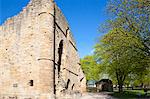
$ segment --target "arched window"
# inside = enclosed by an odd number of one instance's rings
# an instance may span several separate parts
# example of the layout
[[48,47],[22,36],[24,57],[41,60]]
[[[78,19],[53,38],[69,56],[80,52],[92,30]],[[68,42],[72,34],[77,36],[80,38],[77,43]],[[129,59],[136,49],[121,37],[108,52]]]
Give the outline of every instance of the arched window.
[[58,53],[58,63],[57,61],[58,67],[58,76],[61,69],[61,62],[63,50],[63,40],[61,40],[59,44]]

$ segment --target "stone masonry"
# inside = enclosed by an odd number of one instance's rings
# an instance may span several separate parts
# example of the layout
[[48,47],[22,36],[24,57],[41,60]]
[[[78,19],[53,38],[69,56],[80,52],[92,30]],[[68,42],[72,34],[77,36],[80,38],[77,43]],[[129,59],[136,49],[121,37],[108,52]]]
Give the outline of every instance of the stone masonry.
[[61,99],[60,97],[77,93],[81,93],[85,91],[86,81],[80,65],[80,61],[75,42],[70,31],[68,24],[64,16],[60,10],[52,0],[31,0],[27,6],[17,15],[13,17],[8,19],[0,28],[0,99],[52,99],[56,98]]

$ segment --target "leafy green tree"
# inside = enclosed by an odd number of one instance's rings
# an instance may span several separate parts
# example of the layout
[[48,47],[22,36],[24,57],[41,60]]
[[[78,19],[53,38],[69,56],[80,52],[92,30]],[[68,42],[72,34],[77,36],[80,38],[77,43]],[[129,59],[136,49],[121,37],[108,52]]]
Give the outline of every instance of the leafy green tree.
[[100,70],[101,72],[100,66],[95,59],[94,56],[90,55],[92,56],[86,56],[82,59],[81,60],[81,66],[86,76],[86,79],[89,80],[99,80],[99,76]]
[[140,50],[144,52],[147,56],[150,56],[150,0],[109,0],[108,4],[107,5],[107,9],[108,13],[112,16],[110,20],[107,21],[103,28],[107,29],[109,31],[114,29],[115,28],[120,28],[120,27],[125,29],[126,31],[131,32],[135,35],[134,36],[138,37],[141,41],[144,47],[141,49]]
[[97,43],[95,47],[95,55],[102,65],[104,69],[102,71],[108,73],[111,77],[117,79],[117,80],[119,87],[119,92],[122,92],[123,90],[122,85],[123,87],[124,82],[128,76],[129,74],[133,74],[139,72],[144,72],[148,67],[149,58],[143,51],[139,50],[144,48],[144,47],[141,40],[131,32],[127,31],[120,27],[121,28],[115,28],[112,30],[101,39],[100,42]]
[[133,82],[135,86],[139,86],[139,85],[143,88],[146,86],[150,86],[150,69],[145,70],[144,72],[140,72],[134,75],[135,76],[133,80]]
[[[105,62],[105,67],[107,67],[107,65],[113,64],[117,64],[121,63],[126,65],[118,65],[120,66],[118,67],[123,66],[122,68],[124,69],[124,66],[130,67],[133,66],[130,69],[135,73],[127,72],[131,74],[129,75],[125,75],[126,80],[133,80],[137,83],[147,83],[149,80],[147,75],[150,73],[146,71],[149,70],[150,65],[149,60],[150,62],[150,0],[108,0],[107,9],[107,13],[111,14],[111,19],[108,20],[105,24],[106,25],[102,25],[101,29],[106,30],[105,32],[109,32],[96,46],[96,53],[99,58],[99,59],[103,58],[103,65]],[[116,33],[119,38],[120,38],[120,40],[116,39],[114,39],[117,46],[112,46],[112,37],[115,35],[111,35],[110,31]],[[116,43],[121,41],[121,39],[128,45],[132,45],[133,46],[128,46],[122,47],[123,43],[119,45]],[[114,62],[114,60],[111,60],[110,57],[112,58],[112,54],[108,51],[112,51],[116,55],[113,55],[113,58],[117,57],[115,63]],[[123,36],[126,38],[122,38],[119,37],[119,36],[123,35],[119,32],[123,32],[123,31],[127,34]],[[127,36],[131,36],[131,38],[127,38],[125,37]],[[109,49],[108,45],[113,47]],[[117,60],[119,56],[120,58],[119,59],[119,63]],[[131,60],[129,61],[123,61],[124,60]],[[125,53],[129,53],[126,56]],[[111,38],[107,41],[106,39]],[[130,63],[130,65],[127,65],[126,64]],[[114,72],[110,69],[111,71],[109,72]],[[131,81],[127,81],[125,82],[129,82]],[[126,41],[131,40],[128,42]],[[121,62],[121,57],[122,59],[122,61]],[[125,69],[129,69],[127,68],[125,68]],[[113,75],[112,75],[112,76],[116,77]],[[138,80],[138,81],[135,80],[139,79]],[[130,76],[132,75],[133,77]]]

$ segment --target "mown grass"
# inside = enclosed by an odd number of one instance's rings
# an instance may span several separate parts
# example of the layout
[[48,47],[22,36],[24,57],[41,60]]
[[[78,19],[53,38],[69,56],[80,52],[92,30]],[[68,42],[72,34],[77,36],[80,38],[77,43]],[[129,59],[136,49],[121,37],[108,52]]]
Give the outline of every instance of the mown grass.
[[114,97],[120,99],[150,99],[150,91],[147,92],[147,96],[143,90],[125,90],[124,92],[120,93],[115,91],[113,94],[110,94]]

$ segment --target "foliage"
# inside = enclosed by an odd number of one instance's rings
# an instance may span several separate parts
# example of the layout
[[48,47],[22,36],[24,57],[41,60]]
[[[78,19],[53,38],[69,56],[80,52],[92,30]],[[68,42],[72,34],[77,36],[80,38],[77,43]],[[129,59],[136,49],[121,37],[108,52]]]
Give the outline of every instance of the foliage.
[[107,5],[107,10],[110,15],[111,15],[111,19],[106,22],[102,27],[103,30],[107,30],[108,33],[97,43],[95,49],[95,53],[98,59],[101,63],[105,71],[106,72],[112,76],[112,78],[115,78],[114,81],[117,79],[118,83],[120,87],[122,86],[124,82],[128,84],[132,81],[135,81],[141,83],[145,83],[145,84],[149,82],[148,76],[150,75],[149,69],[150,65],[150,1],[148,0],[109,0],[109,1]]
[[112,16],[110,20],[108,20],[107,25],[104,25],[106,29],[107,26],[107,30],[113,30],[115,28],[120,28],[120,27],[125,29],[126,31],[131,32],[141,40],[144,47],[141,50],[145,52],[148,55],[146,56],[150,56],[150,0],[109,0],[108,4],[107,5],[107,9],[108,13]]
[[89,80],[99,80],[99,75],[101,68],[100,70],[100,66],[96,61],[94,57],[95,56],[90,55],[92,56],[87,56],[82,59],[81,60],[81,65],[84,72],[86,76],[86,79]]
[[148,66],[148,62],[150,61],[146,54],[142,51],[139,49],[143,49],[144,46],[143,45],[140,39],[131,32],[129,32],[125,30],[122,28],[115,28],[108,33],[100,40],[95,47],[95,55],[102,65],[106,73],[107,72],[112,78],[116,78],[117,79],[120,91],[122,91],[122,87],[126,78],[130,75],[128,74],[134,74],[142,72],[147,70]]
[[149,99],[150,98],[150,94],[148,91],[147,97],[145,94],[143,90],[127,90],[121,93],[115,92],[112,94],[111,95],[116,98],[121,99],[138,99],[136,98],[141,99]]
[[133,79],[134,83],[133,82],[134,86],[139,86],[140,83],[141,85],[140,84],[141,87],[150,86],[150,69],[148,69],[146,70],[143,72],[142,72],[135,74],[135,78]]

